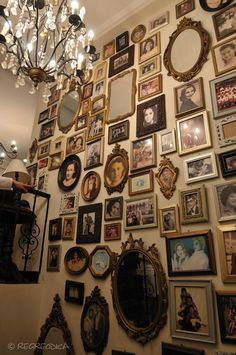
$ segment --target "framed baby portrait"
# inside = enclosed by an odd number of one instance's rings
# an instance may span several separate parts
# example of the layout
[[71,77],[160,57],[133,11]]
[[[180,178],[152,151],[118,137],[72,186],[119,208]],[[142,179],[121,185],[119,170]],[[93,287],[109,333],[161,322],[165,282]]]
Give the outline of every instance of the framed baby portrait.
[[205,104],[203,86],[203,81],[201,77],[199,78],[191,81],[186,84],[178,86],[179,87],[174,88],[175,102],[176,117],[180,117],[188,114],[193,112],[201,110],[205,108]]
[[166,243],[167,254],[168,270],[168,276],[185,276],[216,274],[216,267],[214,255],[213,243],[212,234],[210,230],[199,230],[201,231],[188,232],[177,234],[173,236],[167,234]]
[[215,197],[217,212],[219,220],[219,222],[222,222],[230,220],[235,220],[236,218],[236,184],[235,180],[231,180],[214,186]]
[[155,98],[140,104],[137,107],[137,113],[136,136],[140,137],[166,128],[166,119],[165,100],[165,96],[164,94]]
[[158,32],[154,34],[140,42],[139,47],[139,64],[156,55],[160,53],[161,49],[160,40],[160,32]]
[[174,206],[169,206],[164,208],[160,208],[159,210],[159,214],[160,218],[159,217],[160,225],[160,230],[161,236],[167,236],[173,234],[179,233],[180,231],[179,211],[177,205],[172,205]]
[[235,224],[228,224],[226,225],[222,225],[217,227],[217,231],[219,250],[220,251],[219,255],[220,259],[221,273],[222,281],[226,283],[236,283],[236,228]]
[[154,167],[157,165],[156,152],[156,136],[157,135],[153,134],[151,135],[131,142],[130,168],[131,172],[134,172]]
[[231,38],[212,47],[211,52],[212,50],[212,57],[215,71],[215,75],[217,76],[232,70],[236,68],[236,36],[232,38]]
[[234,291],[230,291],[226,290],[228,291],[217,291],[216,293],[217,301],[218,315],[220,330],[221,339],[222,343],[232,343],[236,344],[236,330],[235,326],[236,310],[236,292]]

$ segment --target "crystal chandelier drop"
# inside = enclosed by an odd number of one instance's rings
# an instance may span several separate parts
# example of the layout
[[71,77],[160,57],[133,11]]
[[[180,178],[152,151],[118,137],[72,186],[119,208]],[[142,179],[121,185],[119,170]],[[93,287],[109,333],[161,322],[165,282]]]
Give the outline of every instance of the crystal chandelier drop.
[[16,87],[24,86],[26,77],[30,78],[32,82],[32,87],[29,93],[34,93],[40,82],[46,83],[43,95],[45,101],[47,102],[50,92],[50,87],[56,83],[59,90],[61,88],[65,77],[75,80],[81,86],[88,72],[91,68],[96,55],[96,49],[92,43],[94,34],[92,30],[87,32],[84,20],[85,10],[84,6],[80,8],[77,0],[63,0],[56,4],[54,0],[8,0],[6,7],[0,6],[0,17],[3,24],[0,30],[0,53],[5,56],[2,62],[3,69],[10,69],[15,76],[17,74]]

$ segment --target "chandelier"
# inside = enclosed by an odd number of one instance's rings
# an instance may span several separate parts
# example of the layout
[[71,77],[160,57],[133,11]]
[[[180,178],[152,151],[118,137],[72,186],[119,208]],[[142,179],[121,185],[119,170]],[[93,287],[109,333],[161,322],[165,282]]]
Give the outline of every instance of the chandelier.
[[43,96],[46,103],[51,94],[50,90],[51,86],[57,84],[58,89],[62,88],[64,78],[75,79],[78,84],[82,85],[85,77],[92,68],[92,64],[96,57],[96,49],[93,44],[94,31],[87,31],[84,21],[85,10],[84,6],[80,8],[77,0],[63,0],[56,4],[54,0],[8,0],[6,7],[0,6],[0,16],[2,24],[2,31],[0,28],[0,52],[4,57],[2,64],[3,69],[10,69],[15,76],[17,74],[16,87],[24,86],[27,76],[32,80],[32,86],[29,92],[33,94],[40,83],[44,81],[45,85]]
[[15,159],[17,155],[17,149],[16,142],[14,141],[12,141],[10,147],[10,149],[5,148],[5,146],[0,141],[0,165],[3,164],[4,160],[6,156],[11,159]]

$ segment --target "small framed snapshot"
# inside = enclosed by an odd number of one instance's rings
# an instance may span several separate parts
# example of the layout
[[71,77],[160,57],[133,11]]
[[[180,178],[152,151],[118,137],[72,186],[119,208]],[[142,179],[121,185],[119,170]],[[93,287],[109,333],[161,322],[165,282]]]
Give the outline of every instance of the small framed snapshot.
[[148,59],[149,59],[154,56],[160,54],[161,49],[160,38],[160,32],[156,32],[158,33],[153,34],[142,41],[140,42],[139,47],[139,64],[142,63]]
[[121,239],[121,223],[114,223],[110,224],[104,224],[104,241],[119,240]]
[[143,195],[137,198],[133,198],[131,199],[125,200],[124,207],[124,229],[127,230],[150,228],[158,226],[157,211],[157,198],[156,194],[146,194],[148,195]]
[[105,109],[106,97],[105,95],[99,95],[101,96],[97,96],[92,102],[91,107],[91,113],[93,114],[97,112]]
[[108,144],[113,144],[124,140],[129,139],[129,120],[126,120],[122,122],[114,125],[113,126],[109,126],[108,131]]
[[214,67],[216,77],[217,76],[232,70],[236,68],[236,54],[235,56],[236,48],[236,36],[232,38],[231,38],[212,47],[211,52],[212,52],[212,56]]
[[109,65],[109,69],[108,76],[109,78],[125,70],[134,65],[134,45],[131,45],[131,46],[123,50],[110,58]]
[[38,123],[41,123],[49,119],[49,114],[50,110],[48,107],[47,109],[43,111],[39,114]]
[[47,266],[47,271],[56,271],[56,272],[60,271],[60,266],[61,250],[61,246],[59,245],[49,245],[48,248]]
[[84,283],[68,280],[66,280],[65,287],[65,301],[78,304],[81,305],[83,305],[84,297]]
[[57,89],[57,85],[55,85],[50,89],[51,93],[51,94],[50,98],[49,96],[48,107],[52,105],[54,103],[60,99],[61,90],[59,90]]
[[176,146],[176,142],[175,129],[167,129],[165,130],[164,130],[159,133],[158,134],[159,153],[162,157],[162,155],[166,155],[176,151],[177,150]]
[[100,191],[101,185],[101,180],[100,176],[97,172],[93,171],[89,171],[84,177],[81,184],[81,192],[82,198],[86,201],[93,201],[98,195]]
[[49,118],[50,120],[57,117],[57,108],[58,106],[56,102],[55,104],[53,104],[50,108],[50,113]]
[[176,19],[180,18],[181,17],[194,10],[195,8],[195,4],[194,0],[184,0],[175,5],[176,13]]
[[79,208],[78,217],[77,234],[77,238],[76,242],[77,244],[84,243],[100,243],[101,234],[102,212],[102,208],[103,204],[102,203],[98,203],[96,204],[91,204],[84,206],[80,206]]
[[236,283],[236,224],[228,224],[224,225],[217,226],[217,232],[219,249],[220,253],[219,252],[221,271],[221,276],[224,283]]
[[83,116],[89,112],[90,110],[91,112],[91,98],[89,98],[84,100],[83,100],[81,104],[81,112]]
[[169,236],[166,240],[167,257],[168,267],[168,276],[188,276],[201,275],[216,274],[216,267],[214,255],[213,243],[212,234],[210,230],[199,230],[201,231],[188,232],[177,234],[173,236]]
[[[227,37],[230,36],[236,32],[235,20],[236,4],[236,3],[233,3],[232,5],[221,11],[212,16],[213,23],[217,40],[218,41],[222,40],[222,39]],[[222,4],[226,5],[230,4],[233,0],[227,0]],[[218,8],[216,9],[213,8],[213,12],[214,11],[220,10]],[[220,9],[221,7],[223,5],[220,5]],[[204,1],[206,0],[202,0],[200,1]]]
[[87,133],[86,140],[89,141],[94,140],[104,135],[104,129],[106,116],[106,112],[104,109],[104,111],[97,113],[94,115],[88,117],[87,128]]
[[89,268],[92,275],[97,278],[105,278],[111,272],[112,262],[112,253],[109,247],[104,245],[100,246],[96,246],[94,250],[91,253],[89,259]]
[[116,52],[119,52],[125,48],[129,46],[129,33],[130,32],[126,31],[116,37]]
[[55,127],[55,122],[56,124],[55,118],[54,120],[50,120],[50,121],[46,123],[41,125],[40,133],[39,136],[38,140],[40,141],[48,138],[54,135]]
[[40,191],[47,192],[48,180],[48,174],[44,171],[46,170],[42,170],[42,172],[40,172],[38,176],[38,180],[37,189]]
[[77,275],[82,273],[85,272],[88,266],[89,259],[89,255],[86,249],[77,246],[69,249],[66,253],[64,259],[64,265],[67,272],[73,275]]
[[156,167],[157,163],[156,154],[156,136],[157,135],[153,134],[151,135],[131,142],[130,166],[131,173],[132,172],[134,172],[154,167]]
[[159,55],[160,56],[156,56],[146,61],[142,64],[139,67],[139,81],[141,81],[161,71],[161,56]]
[[85,131],[81,131],[81,132],[67,138],[66,145],[66,155],[75,154],[82,152],[85,148]]
[[150,171],[141,172],[137,174],[131,175],[129,176],[128,183],[128,192],[130,196],[141,194],[149,192],[153,192],[154,188],[154,184],[153,179],[154,181],[153,174],[153,170],[148,170]]
[[105,221],[117,220],[122,219],[123,213],[123,197],[121,196],[119,197],[117,197],[105,199],[104,206],[104,217]]
[[85,100],[91,97],[93,92],[93,82],[91,82],[89,83],[85,85],[84,84],[83,90],[82,99]]
[[113,40],[109,42],[103,46],[103,60],[105,60],[112,56],[115,52],[115,40]]
[[236,89],[236,73],[234,72],[209,81],[210,86],[212,103],[213,113],[214,117],[217,118],[228,115],[234,113],[236,106],[236,101],[234,98],[234,93]]
[[35,185],[36,184],[37,172],[38,168],[38,164],[36,163],[34,164],[33,164],[29,166],[26,168],[29,175],[30,175],[30,179],[29,183],[32,185]]
[[180,345],[179,345],[168,343],[163,342],[161,343],[162,353],[160,354],[165,355],[205,355],[205,351],[203,350],[196,349],[183,346],[182,344]]
[[84,170],[93,168],[95,167],[103,164],[104,146],[104,137],[101,138],[101,139],[87,143],[85,147],[85,157]]
[[64,191],[69,191],[73,189],[77,184],[79,180],[81,172],[81,162],[80,158],[76,155],[75,154],[71,154],[65,158],[61,164],[58,174],[58,178],[57,180],[59,188]]
[[216,128],[219,146],[222,147],[234,144],[236,144],[236,114],[229,116],[222,119],[218,122],[216,124]]
[[158,94],[162,92],[162,74],[159,74],[157,75],[145,80],[138,84],[138,101],[141,101],[150,97]]
[[56,140],[51,141],[49,153],[50,156],[55,154],[57,153],[64,152],[66,144],[65,137],[66,136],[60,136],[55,139]]
[[93,81],[94,83],[106,78],[107,72],[107,63],[108,62],[104,61],[102,62],[96,66],[94,70],[94,74]]
[[77,131],[83,129],[87,127],[87,123],[88,113],[81,115],[76,118],[75,127],[75,131]]
[[77,213],[78,209],[78,201],[79,199],[78,194],[74,193],[66,193],[61,196],[60,209],[60,215],[66,214]]
[[178,147],[179,155],[182,155],[195,152],[203,149],[211,147],[211,140],[210,131],[207,113],[206,110],[202,112],[176,121],[177,125]]
[[49,161],[48,168],[49,171],[57,169],[59,169],[62,163],[64,156],[64,152],[60,152],[55,154],[54,154],[49,157]]
[[154,32],[163,27],[169,24],[169,11],[165,11],[164,13],[159,14],[153,18],[149,21],[149,33],[150,33]]
[[214,186],[215,195],[217,212],[219,220],[219,222],[222,222],[230,220],[235,220],[236,218],[236,182],[235,180],[231,180]]
[[203,81],[201,77],[200,78],[193,80],[192,81],[174,88],[175,103],[176,117],[180,117],[191,113],[196,111],[203,110],[205,107],[204,93],[203,86]]
[[57,218],[49,221],[49,241],[54,241],[61,240],[62,236],[61,234],[62,230],[62,218]]
[[157,97],[140,104],[137,107],[137,113],[136,136],[141,137],[145,135],[150,134],[162,130],[166,128],[166,118],[165,99],[165,95],[163,94]]
[[38,148],[38,154],[37,158],[40,159],[45,157],[49,155],[50,147],[51,143],[51,139],[50,141],[48,141],[39,145]]
[[32,163],[36,155],[38,148],[38,140],[35,138],[32,142],[29,148],[29,162]]
[[208,221],[208,212],[205,187],[203,184],[202,186],[194,189],[187,189],[181,190],[179,191],[180,207],[181,224],[187,224],[204,222]]
[[[169,280],[170,300],[170,314],[171,334],[173,338],[200,341],[208,343],[216,343],[216,338],[214,318],[213,297],[212,281],[195,281]],[[188,316],[190,312],[191,316]]]
[[96,96],[97,97],[101,95],[105,95],[106,89],[106,81],[107,80],[103,79],[99,81],[95,83],[94,82],[93,91],[93,100]]
[[179,211],[177,205],[173,205],[164,208],[160,208],[159,210],[160,232],[162,236],[179,233],[180,231]]
[[38,163],[38,169],[47,168],[48,164],[48,158],[43,158],[39,160]]
[[236,174],[236,149],[219,154],[218,156],[220,164],[222,176],[225,177],[223,178],[228,177],[235,176]]
[[217,177],[218,175],[218,171],[217,169],[215,153],[211,152],[206,154],[197,156],[193,158],[187,159],[183,161],[184,167],[184,171],[185,179],[186,183],[192,183]]
[[65,240],[74,240],[75,235],[76,223],[76,217],[65,217],[63,220],[63,228],[62,239]]
[[136,26],[133,30],[131,34],[131,39],[133,43],[137,43],[141,41],[144,37],[146,33],[146,28],[143,24],[139,24],[141,25]]
[[221,339],[222,343],[232,343],[236,344],[236,330],[235,326],[236,312],[236,292],[234,291],[216,291],[218,314],[218,315],[220,330]]

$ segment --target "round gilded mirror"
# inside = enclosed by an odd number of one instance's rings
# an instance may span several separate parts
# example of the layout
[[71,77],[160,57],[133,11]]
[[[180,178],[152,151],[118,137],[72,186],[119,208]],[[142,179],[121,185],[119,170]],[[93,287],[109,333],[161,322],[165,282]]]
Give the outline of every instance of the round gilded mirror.
[[82,99],[80,87],[79,89],[73,89],[68,92],[62,97],[58,112],[58,117],[57,119],[59,130],[63,132],[63,133],[67,133],[72,127],[74,123],[76,118],[79,114],[80,109],[81,105],[81,97]]
[[130,234],[128,241],[122,245],[122,252],[119,257],[112,275],[112,288],[113,302],[119,324],[124,328],[128,335],[143,344],[154,338],[159,332],[166,322],[167,300],[167,289],[166,278],[162,266],[158,257],[158,252],[154,245],[146,249],[141,239],[135,241]]
[[[177,30],[172,33],[170,40],[164,54],[163,61],[165,66],[168,71],[168,75],[173,76],[174,79],[180,81],[188,81],[199,73],[203,65],[206,61],[210,46],[210,37],[207,31],[202,28],[200,21],[193,21],[189,18],[184,17],[177,26]],[[194,46],[192,45],[194,42]]]

